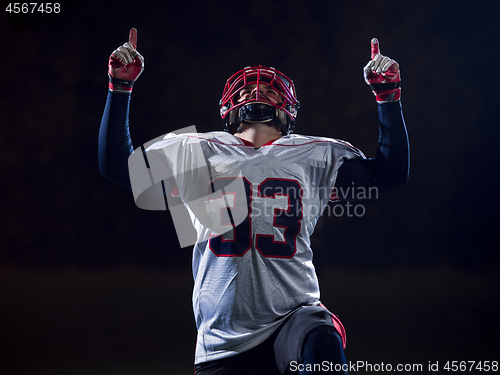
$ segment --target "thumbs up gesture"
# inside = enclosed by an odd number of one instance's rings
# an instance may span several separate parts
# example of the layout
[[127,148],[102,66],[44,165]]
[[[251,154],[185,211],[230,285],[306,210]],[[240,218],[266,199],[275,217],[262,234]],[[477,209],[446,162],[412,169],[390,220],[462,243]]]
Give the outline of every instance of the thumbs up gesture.
[[399,64],[394,60],[380,54],[380,50],[379,41],[374,37],[371,42],[371,59],[363,69],[365,81],[371,88],[376,98],[377,102],[381,103],[394,102],[400,100],[401,92],[401,82]]
[[111,91],[128,93],[132,91],[133,84],[144,70],[144,59],[137,50],[137,29],[131,28],[129,35],[129,41],[116,49],[110,56],[108,64],[109,88]]

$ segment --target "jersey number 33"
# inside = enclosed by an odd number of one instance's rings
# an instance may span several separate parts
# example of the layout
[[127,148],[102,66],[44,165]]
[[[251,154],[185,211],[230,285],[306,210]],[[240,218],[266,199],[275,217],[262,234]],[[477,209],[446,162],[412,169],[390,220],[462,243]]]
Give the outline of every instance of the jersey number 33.
[[[258,208],[252,200],[252,194],[254,187],[248,180],[242,178],[247,199],[234,199],[235,204],[248,204],[248,215],[238,226],[233,225],[227,215],[222,215],[223,225],[232,226],[231,230],[222,235],[211,237],[209,241],[210,248],[215,255],[223,257],[241,257],[253,247],[263,256],[269,258],[292,258],[296,251],[296,240],[300,230],[303,212],[302,207],[302,189],[296,180],[273,178],[266,179],[256,187],[256,200],[264,201],[265,197],[268,207],[272,205],[272,201],[288,202],[283,206],[270,210]],[[277,240],[273,234],[255,233],[253,221],[257,221],[271,223],[273,228],[278,228],[282,234],[282,240]],[[221,199],[226,195],[235,194],[235,193],[219,190],[221,194],[217,199]],[[216,179],[213,183],[216,191],[223,181]],[[231,207],[232,211],[238,207]]]

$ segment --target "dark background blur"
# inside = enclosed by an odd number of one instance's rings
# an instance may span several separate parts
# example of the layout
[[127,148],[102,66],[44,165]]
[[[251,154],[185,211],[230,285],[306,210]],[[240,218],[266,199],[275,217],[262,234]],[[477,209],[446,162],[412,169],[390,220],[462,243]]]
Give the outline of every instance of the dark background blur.
[[496,115],[500,8],[491,1],[263,1],[232,2],[226,1],[132,2],[127,0],[111,4],[94,1],[61,1],[63,12],[59,17],[19,15],[9,17],[3,1],[0,26],[2,56],[0,102],[1,145],[0,300],[1,374],[190,374],[196,333],[190,305],[190,248],[180,250],[169,212],[142,211],[135,206],[131,193],[100,176],[97,163],[97,135],[107,93],[107,56],[127,40],[130,27],[138,28],[138,50],[145,58],[145,70],[133,90],[130,120],[134,148],[162,134],[194,124],[200,132],[221,129],[217,105],[226,79],[244,66],[259,64],[274,66],[294,79],[301,103],[296,132],[345,139],[373,157],[378,136],[376,103],[361,74],[369,58],[371,37],[379,38],[382,53],[396,59],[402,68],[402,101],[411,143],[411,178],[406,186],[363,205],[367,213],[361,217],[323,217],[312,240],[325,304],[342,317],[348,332],[347,360],[393,363],[445,363],[452,360],[498,360],[499,260],[497,235],[499,199],[499,163],[496,150],[500,128]]

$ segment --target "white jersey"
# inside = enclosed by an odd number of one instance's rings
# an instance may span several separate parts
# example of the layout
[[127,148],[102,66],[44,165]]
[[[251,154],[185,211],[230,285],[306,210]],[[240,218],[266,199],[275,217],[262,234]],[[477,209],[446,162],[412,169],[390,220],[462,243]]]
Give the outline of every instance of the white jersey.
[[[202,192],[213,191],[230,176],[242,182],[246,197],[223,189],[210,198],[211,205],[225,198],[231,207],[248,204],[244,219],[236,226],[232,226],[228,218],[222,219],[231,229],[218,237],[198,217],[192,204],[186,204],[198,234],[198,241],[193,250],[193,274],[194,278],[193,307],[198,332],[195,363],[218,359],[234,355],[258,345],[271,335],[288,315],[300,306],[319,303],[320,293],[318,281],[315,271],[310,241],[317,220],[326,206],[334,189],[337,173],[344,160],[365,155],[345,142],[327,138],[297,135],[285,136],[256,149],[250,144],[226,132],[212,132],[201,134],[196,133],[169,136],[147,149],[165,152],[171,163],[180,198],[186,202],[199,198]],[[201,164],[209,177],[200,180],[205,182],[193,181],[195,173],[185,172],[200,170]],[[218,214],[223,215],[219,208]]]

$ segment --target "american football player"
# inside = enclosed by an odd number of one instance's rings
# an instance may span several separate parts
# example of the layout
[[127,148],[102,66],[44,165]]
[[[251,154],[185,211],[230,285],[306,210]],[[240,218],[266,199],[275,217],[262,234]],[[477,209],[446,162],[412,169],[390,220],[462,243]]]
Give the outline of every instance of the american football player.
[[[321,303],[319,285],[314,266],[310,239],[317,221],[330,201],[360,199],[344,193],[350,189],[376,189],[380,195],[406,183],[409,171],[409,143],[402,113],[399,64],[380,53],[378,39],[371,40],[371,58],[363,70],[365,80],[374,94],[378,108],[379,139],[375,157],[369,158],[349,143],[338,139],[295,134],[295,125],[300,105],[293,80],[273,67],[253,66],[239,70],[226,81],[219,108],[223,124],[221,131],[171,135],[148,146],[144,151],[145,156],[161,155],[173,173],[172,183],[163,185],[167,194],[174,192],[188,205],[199,238],[193,248],[193,309],[198,332],[194,364],[196,374],[303,374],[316,372],[347,373],[345,356],[346,334],[340,319]],[[99,164],[102,175],[123,186],[131,187],[127,160],[133,151],[128,125],[128,114],[133,87],[144,68],[144,59],[137,50],[137,30],[131,29],[128,42],[112,53],[108,63],[109,91],[99,133]],[[237,225],[226,217],[228,230],[221,234],[210,229],[188,203],[194,189],[217,191],[227,178],[228,164],[239,172],[229,177],[241,182],[245,194],[237,194],[226,189],[209,198],[211,203],[229,199],[232,206],[246,206],[245,216]],[[185,173],[196,169],[201,157],[211,175],[208,182],[198,181],[194,173]]]

